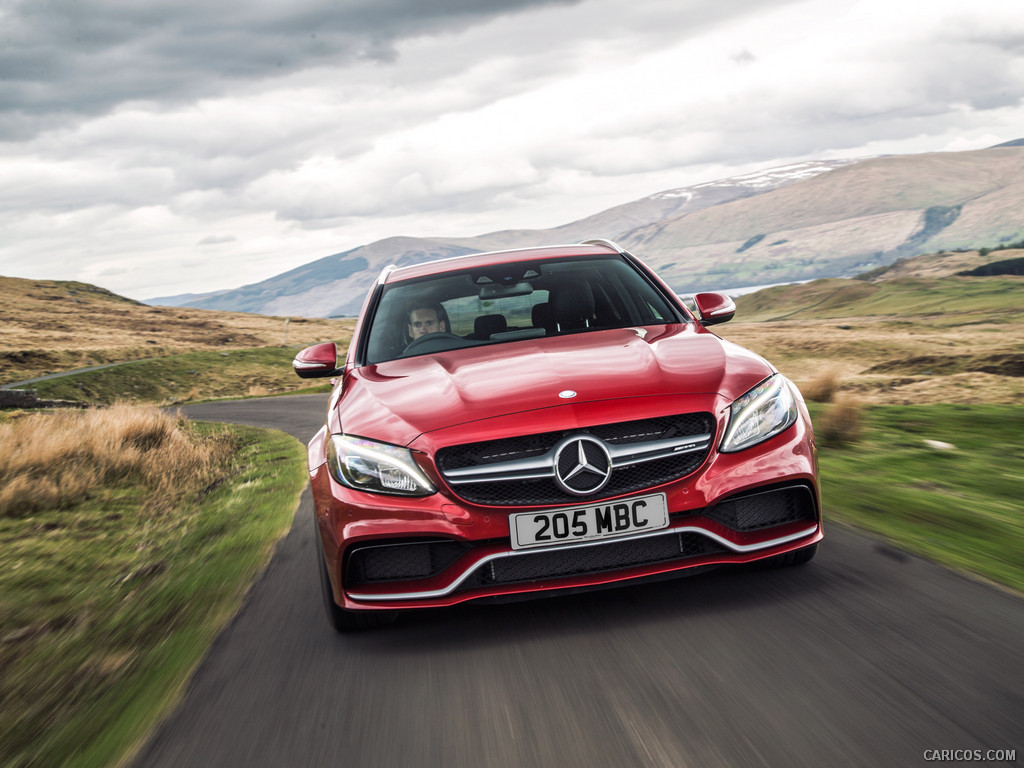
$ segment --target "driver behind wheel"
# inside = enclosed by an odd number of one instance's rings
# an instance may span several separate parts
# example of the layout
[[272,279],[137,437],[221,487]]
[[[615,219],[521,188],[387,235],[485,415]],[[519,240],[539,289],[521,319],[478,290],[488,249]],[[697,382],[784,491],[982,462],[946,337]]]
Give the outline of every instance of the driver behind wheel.
[[429,333],[448,332],[447,323],[442,310],[437,304],[428,306],[418,306],[411,309],[408,314],[407,335],[410,342]]

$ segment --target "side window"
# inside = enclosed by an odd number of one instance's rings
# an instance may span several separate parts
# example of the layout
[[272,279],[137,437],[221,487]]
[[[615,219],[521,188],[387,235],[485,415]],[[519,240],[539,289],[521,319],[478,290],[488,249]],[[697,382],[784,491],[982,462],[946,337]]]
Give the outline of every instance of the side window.
[[620,325],[633,323],[648,324],[671,322],[672,316],[665,305],[659,301],[660,297],[651,290],[649,286],[639,281],[635,272],[624,273],[618,269],[613,272],[605,283],[608,294],[612,324]]
[[617,327],[628,322],[628,305],[619,281],[611,282],[603,280],[592,285],[595,301],[595,309],[598,325],[602,327]]
[[666,318],[662,314],[658,307],[645,300],[644,303],[649,314],[658,322],[667,322]]

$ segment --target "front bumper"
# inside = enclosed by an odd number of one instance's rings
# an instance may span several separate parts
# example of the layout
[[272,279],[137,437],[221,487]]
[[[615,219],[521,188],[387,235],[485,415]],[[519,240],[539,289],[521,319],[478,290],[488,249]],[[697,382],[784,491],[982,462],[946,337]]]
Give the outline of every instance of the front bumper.
[[469,600],[594,587],[710,566],[753,562],[810,546],[823,538],[813,438],[804,419],[767,442],[737,454],[712,453],[705,465],[691,476],[644,491],[665,493],[670,514],[669,528],[617,538],[525,550],[511,549],[508,516],[525,509],[470,505],[442,491],[429,497],[412,499],[355,492],[336,483],[322,464],[311,477],[321,543],[337,603],[348,610],[387,610],[452,605]]

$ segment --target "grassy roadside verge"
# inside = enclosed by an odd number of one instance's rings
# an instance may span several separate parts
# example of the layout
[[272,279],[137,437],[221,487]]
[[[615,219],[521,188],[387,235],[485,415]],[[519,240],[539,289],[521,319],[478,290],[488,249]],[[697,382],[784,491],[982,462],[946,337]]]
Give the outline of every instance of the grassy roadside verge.
[[78,401],[93,404],[109,404],[120,401],[153,403],[167,405],[221,398],[241,398],[309,390],[310,382],[297,378],[290,365],[298,349],[284,347],[259,347],[221,351],[201,350],[134,362],[106,369],[73,374],[28,385],[42,399]]
[[234,615],[255,575],[267,561],[275,542],[288,529],[305,479],[302,445],[283,433],[236,426],[185,424],[190,441],[221,444],[213,470],[197,476],[194,486],[167,491],[174,501],[163,500],[160,493],[143,490],[138,477],[131,474],[82,494],[80,501],[57,498],[52,507],[0,515],[0,739],[0,766],[107,766],[116,764],[178,699],[183,683],[223,625]]
[[[282,434],[231,427],[232,454],[227,480],[198,486],[175,505],[155,505],[130,481],[69,508],[33,511],[28,515],[0,517],[0,765],[108,766],[115,763],[177,699],[184,679],[235,609],[279,534],[287,528],[297,495],[305,483],[301,445]],[[1024,546],[1024,525],[1019,514],[1024,418],[1017,406],[941,405],[871,407],[864,412],[864,437],[847,447],[822,449],[820,457],[826,517],[873,531],[909,550],[1024,591],[1024,568],[1018,556]],[[196,425],[199,436],[215,437],[224,427]],[[952,444],[952,448],[929,446],[928,440]],[[817,418],[824,407],[811,404]]]
[[[875,406],[864,410],[862,439],[844,447],[818,450],[825,516],[879,534],[902,548],[962,571],[968,571],[1024,592],[1024,517],[1021,513],[1021,490],[1024,484],[1024,412],[1017,406],[935,404],[915,406]],[[817,421],[826,406],[811,404],[812,417]]]

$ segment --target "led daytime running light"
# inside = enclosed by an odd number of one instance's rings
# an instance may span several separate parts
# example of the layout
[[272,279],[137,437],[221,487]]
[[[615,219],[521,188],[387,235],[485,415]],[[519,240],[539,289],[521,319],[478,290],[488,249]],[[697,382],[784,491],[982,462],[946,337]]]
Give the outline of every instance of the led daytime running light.
[[730,408],[730,419],[720,447],[721,452],[734,452],[746,449],[777,435],[796,422],[798,414],[795,398],[786,379],[777,373],[753,388],[733,402]]
[[350,488],[377,493],[412,496],[425,496],[435,492],[435,488],[416,463],[408,449],[352,436],[337,434],[330,437],[327,447],[327,463],[332,476],[340,483]]

